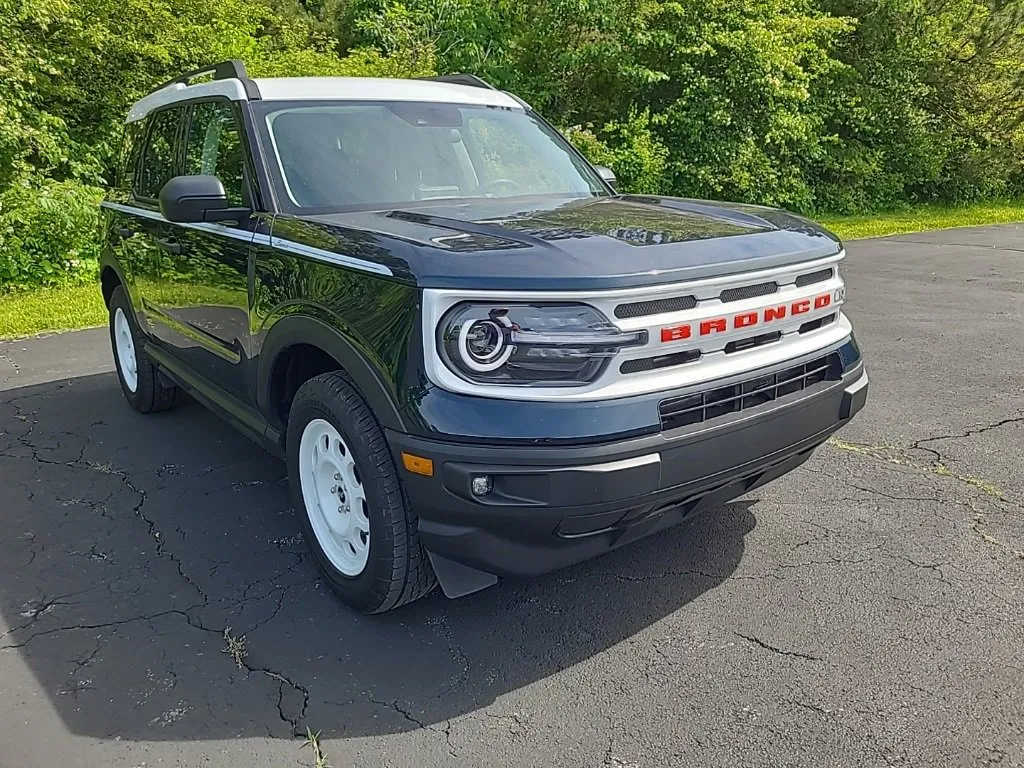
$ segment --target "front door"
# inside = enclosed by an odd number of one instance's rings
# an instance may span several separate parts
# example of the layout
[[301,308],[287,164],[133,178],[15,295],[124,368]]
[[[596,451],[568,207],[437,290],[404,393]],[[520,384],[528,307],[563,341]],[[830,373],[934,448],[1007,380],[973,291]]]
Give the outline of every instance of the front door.
[[[169,338],[178,357],[199,374],[239,398],[246,399],[246,370],[249,357],[249,259],[255,219],[235,223],[165,224],[167,238],[162,246],[171,248],[177,264],[175,278],[159,301],[159,309],[170,332]],[[211,175],[220,178],[232,206],[253,208],[253,195],[247,190],[246,151],[234,105],[226,99],[193,103],[185,117],[183,169],[184,175]]]

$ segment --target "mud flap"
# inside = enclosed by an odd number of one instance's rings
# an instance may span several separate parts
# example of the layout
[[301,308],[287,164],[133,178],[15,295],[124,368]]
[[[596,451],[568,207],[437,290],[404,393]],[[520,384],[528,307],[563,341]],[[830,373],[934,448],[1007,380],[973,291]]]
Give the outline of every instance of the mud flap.
[[427,554],[445,596],[451,599],[459,598],[492,586],[497,583],[498,579],[496,575],[478,570],[427,551]]

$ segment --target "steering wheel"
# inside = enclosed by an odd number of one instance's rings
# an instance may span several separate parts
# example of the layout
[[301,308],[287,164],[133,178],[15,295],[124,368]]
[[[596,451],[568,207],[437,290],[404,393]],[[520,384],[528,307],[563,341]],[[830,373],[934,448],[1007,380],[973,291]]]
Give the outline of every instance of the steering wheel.
[[475,191],[478,194],[486,193],[495,187],[504,186],[510,188],[509,192],[513,194],[521,188],[520,184],[514,180],[506,178],[497,178],[480,184]]

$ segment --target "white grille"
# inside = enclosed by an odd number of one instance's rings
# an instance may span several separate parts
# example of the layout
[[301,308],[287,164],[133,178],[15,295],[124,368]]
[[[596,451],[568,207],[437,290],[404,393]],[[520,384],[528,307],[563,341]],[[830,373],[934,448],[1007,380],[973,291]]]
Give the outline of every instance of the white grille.
[[[491,292],[473,293],[443,289],[426,289],[424,299],[424,347],[431,381],[446,389],[473,395],[522,400],[599,400],[674,389],[757,370],[841,344],[851,333],[852,327],[841,311],[846,289],[836,264],[846,255],[842,252],[834,256],[787,267],[671,285],[599,292]],[[647,344],[622,350],[611,361],[597,381],[582,387],[509,387],[469,383],[450,371],[436,354],[435,334],[438,323],[449,308],[462,301],[502,302],[557,301],[582,301],[598,309],[622,331],[647,330]],[[689,308],[618,318],[616,310],[624,305],[642,304],[655,309],[681,305],[670,300],[689,295],[696,300],[680,304]],[[747,289],[770,282],[777,283],[777,291],[725,302],[719,297],[744,295]],[[806,282],[813,272],[815,282]]]

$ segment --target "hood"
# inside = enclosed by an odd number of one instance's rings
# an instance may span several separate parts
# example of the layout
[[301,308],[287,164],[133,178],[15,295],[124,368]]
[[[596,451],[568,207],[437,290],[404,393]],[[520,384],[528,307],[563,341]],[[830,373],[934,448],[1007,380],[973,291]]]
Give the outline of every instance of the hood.
[[405,273],[423,287],[465,287],[513,290],[575,290],[624,288],[695,279],[781,266],[833,255],[841,249],[838,238],[806,219],[771,208],[650,196],[619,196],[552,201],[545,205],[508,198],[473,202],[435,201],[400,210],[345,213],[306,217],[301,222],[316,229],[317,244],[334,242],[343,254],[350,239],[376,238],[382,259],[397,274]]

